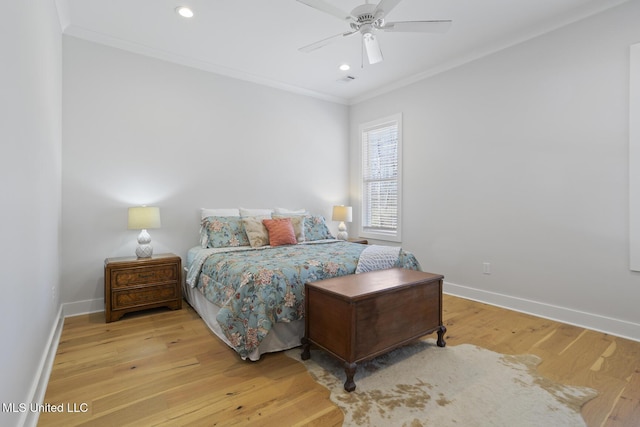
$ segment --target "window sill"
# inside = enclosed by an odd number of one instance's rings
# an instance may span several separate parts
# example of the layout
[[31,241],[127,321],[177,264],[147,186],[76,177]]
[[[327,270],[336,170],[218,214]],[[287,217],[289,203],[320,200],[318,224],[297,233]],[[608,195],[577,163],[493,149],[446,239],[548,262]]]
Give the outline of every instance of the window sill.
[[363,232],[361,231],[358,235],[363,238],[374,240],[386,241],[391,242],[401,242],[401,236],[394,234]]

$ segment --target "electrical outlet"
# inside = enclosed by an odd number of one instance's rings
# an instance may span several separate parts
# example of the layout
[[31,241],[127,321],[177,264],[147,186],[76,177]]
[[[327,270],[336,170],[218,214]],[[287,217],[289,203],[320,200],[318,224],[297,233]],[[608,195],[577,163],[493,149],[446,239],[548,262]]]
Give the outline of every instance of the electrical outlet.
[[483,262],[483,274],[489,275],[490,273],[491,275],[491,264],[488,262]]
[[56,300],[56,288],[55,286],[51,288],[52,290],[52,300],[55,304]]

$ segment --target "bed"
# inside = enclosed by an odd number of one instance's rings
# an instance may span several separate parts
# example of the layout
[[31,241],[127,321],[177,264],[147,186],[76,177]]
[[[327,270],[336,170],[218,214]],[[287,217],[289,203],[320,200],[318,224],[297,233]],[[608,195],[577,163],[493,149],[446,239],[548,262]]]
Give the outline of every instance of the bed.
[[187,253],[185,270],[184,297],[214,333],[238,353],[242,359],[256,361],[264,353],[283,350],[299,346],[304,332],[304,283],[377,269],[396,267],[420,270],[420,266],[414,255],[397,247],[358,244],[334,239],[321,216],[310,215],[306,211],[270,210],[239,210],[236,217],[234,209],[212,210],[202,209],[201,244],[192,248]]

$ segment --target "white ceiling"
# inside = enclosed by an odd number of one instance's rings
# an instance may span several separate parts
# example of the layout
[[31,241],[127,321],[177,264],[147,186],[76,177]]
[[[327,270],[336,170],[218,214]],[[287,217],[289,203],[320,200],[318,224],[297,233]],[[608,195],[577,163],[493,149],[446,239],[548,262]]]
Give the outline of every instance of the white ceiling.
[[[301,47],[349,29],[348,24],[293,0],[56,0],[65,34],[170,61],[226,75],[346,104],[353,103],[509,46],[620,4],[628,0],[403,0],[387,17],[388,21],[452,19],[454,23],[448,33],[442,34],[404,33],[380,33],[379,38],[385,61],[374,65],[362,64],[361,42],[358,35],[351,36],[309,53],[299,52]],[[326,0],[337,7],[348,12],[365,1],[361,0]],[[181,18],[175,11],[178,5],[190,6],[196,15],[190,19]],[[345,62],[351,65],[351,70],[344,72],[337,67]],[[356,78],[347,84],[341,81],[347,74]]]

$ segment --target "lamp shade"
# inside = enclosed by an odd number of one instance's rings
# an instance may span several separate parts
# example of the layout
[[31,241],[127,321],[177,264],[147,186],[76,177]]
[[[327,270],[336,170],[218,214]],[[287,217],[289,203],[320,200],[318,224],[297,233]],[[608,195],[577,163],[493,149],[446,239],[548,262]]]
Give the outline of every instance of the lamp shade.
[[352,206],[345,206],[341,205],[333,207],[332,219],[334,221],[352,222]]
[[141,207],[131,207],[128,211],[128,229],[147,229],[160,228],[161,226],[160,212],[158,207],[148,207],[145,206]]

